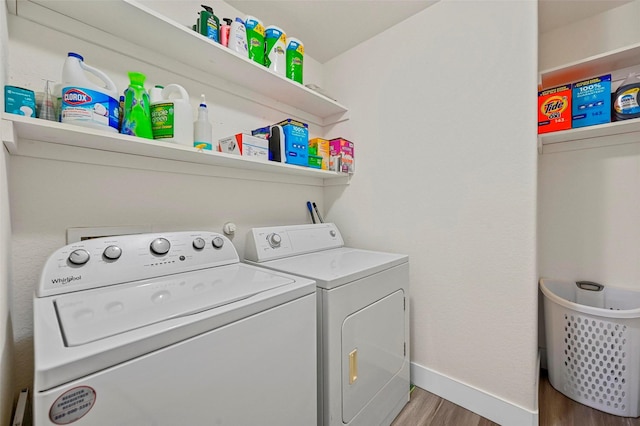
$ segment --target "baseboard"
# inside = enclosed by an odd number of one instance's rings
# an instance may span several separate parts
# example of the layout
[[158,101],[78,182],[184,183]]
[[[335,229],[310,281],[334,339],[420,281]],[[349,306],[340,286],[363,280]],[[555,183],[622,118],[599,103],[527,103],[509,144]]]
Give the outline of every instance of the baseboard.
[[411,363],[411,382],[417,386],[465,408],[477,414],[503,426],[537,426],[539,417],[537,402],[535,411],[526,409],[481,390],[460,382],[433,370],[415,363]]

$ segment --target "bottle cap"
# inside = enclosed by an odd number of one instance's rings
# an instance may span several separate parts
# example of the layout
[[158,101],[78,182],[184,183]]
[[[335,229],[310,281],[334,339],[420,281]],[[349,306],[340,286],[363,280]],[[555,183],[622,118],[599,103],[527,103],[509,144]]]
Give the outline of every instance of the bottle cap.
[[138,72],[129,72],[128,75],[132,84],[136,84],[143,85],[146,79],[146,75],[142,73]]
[[73,52],[69,52],[68,55],[68,57],[73,57],[77,58],[81,61],[84,61],[83,57],[79,54]]

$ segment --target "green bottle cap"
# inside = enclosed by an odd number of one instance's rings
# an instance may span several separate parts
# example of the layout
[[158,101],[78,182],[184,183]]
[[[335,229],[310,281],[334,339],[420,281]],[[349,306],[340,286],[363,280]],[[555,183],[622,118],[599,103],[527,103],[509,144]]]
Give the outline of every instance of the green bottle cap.
[[138,72],[129,72],[128,75],[130,79],[131,84],[142,85],[144,85],[144,83],[146,79],[146,75]]

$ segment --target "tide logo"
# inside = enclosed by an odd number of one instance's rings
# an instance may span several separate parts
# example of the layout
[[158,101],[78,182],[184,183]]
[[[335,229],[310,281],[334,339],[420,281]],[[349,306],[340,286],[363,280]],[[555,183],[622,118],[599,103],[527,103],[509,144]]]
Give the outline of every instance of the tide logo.
[[568,108],[568,102],[566,97],[557,96],[553,96],[549,98],[542,104],[540,109],[541,113],[548,117],[550,119],[559,118],[563,112]]
[[92,99],[90,95],[80,89],[73,88],[65,92],[63,100],[66,104],[74,105],[78,105],[92,102]]

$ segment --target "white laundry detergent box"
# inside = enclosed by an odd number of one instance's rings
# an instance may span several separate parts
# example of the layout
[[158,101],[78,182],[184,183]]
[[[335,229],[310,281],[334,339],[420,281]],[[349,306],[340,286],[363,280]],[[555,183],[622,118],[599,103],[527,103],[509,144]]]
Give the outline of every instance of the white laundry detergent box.
[[575,128],[607,123],[611,122],[611,74],[601,76],[574,83],[572,86],[572,127]]
[[268,147],[269,143],[266,139],[253,136],[241,133],[218,140],[218,151],[231,154],[240,155],[244,157],[250,157],[251,159],[268,162],[269,151]]

